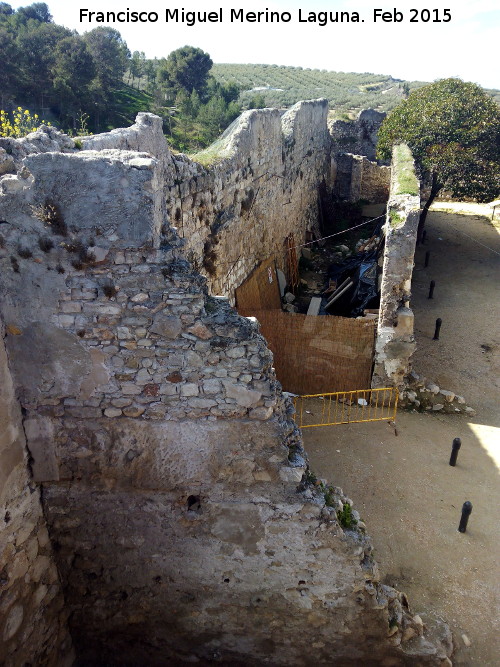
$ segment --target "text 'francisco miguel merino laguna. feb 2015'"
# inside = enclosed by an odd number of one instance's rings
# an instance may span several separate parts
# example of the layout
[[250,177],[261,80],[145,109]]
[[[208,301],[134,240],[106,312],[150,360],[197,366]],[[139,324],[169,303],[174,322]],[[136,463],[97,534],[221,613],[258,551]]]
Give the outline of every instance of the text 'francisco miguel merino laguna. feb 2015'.
[[247,11],[241,8],[235,8],[224,10],[220,8],[209,11],[191,11],[185,8],[165,9],[163,15],[155,11],[136,11],[129,8],[119,12],[109,11],[105,12],[93,11],[84,8],[79,10],[80,23],[156,23],[162,20],[167,23],[181,23],[190,27],[205,23],[293,23],[316,24],[323,27],[331,23],[363,23],[369,21],[376,23],[400,23],[404,21],[412,23],[447,23],[451,21],[451,9],[409,9],[404,12],[395,8],[391,11],[375,8],[362,14],[356,11],[318,11],[299,9],[293,13],[288,11],[272,11],[268,9],[261,11]]

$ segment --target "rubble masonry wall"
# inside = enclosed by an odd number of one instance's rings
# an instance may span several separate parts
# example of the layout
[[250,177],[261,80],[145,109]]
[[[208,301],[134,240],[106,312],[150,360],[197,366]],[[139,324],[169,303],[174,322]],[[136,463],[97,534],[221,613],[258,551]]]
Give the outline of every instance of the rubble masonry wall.
[[[255,665],[352,664],[368,659],[406,664],[437,664],[449,649],[432,645],[422,637],[422,626],[406,612],[404,596],[380,583],[362,522],[345,530],[337,514],[349,501],[339,489],[316,483],[308,473],[300,436],[274,376],[272,357],[254,321],[237,316],[224,298],[210,297],[203,277],[186,258],[194,252],[171,225],[164,182],[176,170],[164,141],[153,146],[158,121],[145,114],[132,129],[89,139],[94,150],[31,153],[24,158],[23,168],[0,179],[0,217],[4,220],[1,252],[1,318],[6,326],[5,342],[17,397],[22,408],[34,482],[42,489],[43,507],[63,584],[73,640],[81,664],[158,665],[188,662]],[[27,493],[20,477],[15,493]],[[109,149],[110,136],[121,148]]]
[[411,283],[417,230],[420,212],[419,183],[416,177],[412,155],[408,147],[403,144],[394,148],[393,154],[390,197],[388,202],[385,227],[385,243],[379,319],[375,350],[375,358],[372,387],[394,386],[402,390],[404,383],[404,376],[409,372],[409,360],[416,347],[413,331],[414,316],[410,306]]
[[[164,204],[168,222],[177,229],[179,236],[185,239],[185,252],[197,270],[207,277],[212,293],[232,296],[235,288],[239,286],[260,261],[276,253],[280,268],[284,268],[284,239],[293,232],[297,243],[303,242],[306,231],[317,225],[319,189],[323,182],[331,190],[330,139],[327,129],[327,100],[300,102],[282,116],[277,109],[255,110],[244,112],[216,143],[193,160],[184,155],[175,155],[169,152],[164,140],[160,141],[161,123],[158,118],[150,132],[155,138],[151,150],[141,143],[141,150],[148,150],[165,163],[164,184]],[[83,140],[83,148],[131,148],[130,130],[121,130]],[[145,119],[139,115],[140,124]]]
[[25,439],[20,408],[15,398],[4,345],[2,328],[0,342],[0,462],[0,663],[6,667],[16,667],[27,663],[42,664],[53,667],[62,667],[72,664],[74,656],[67,626],[67,616],[59,578],[40,500],[40,489],[30,480]]

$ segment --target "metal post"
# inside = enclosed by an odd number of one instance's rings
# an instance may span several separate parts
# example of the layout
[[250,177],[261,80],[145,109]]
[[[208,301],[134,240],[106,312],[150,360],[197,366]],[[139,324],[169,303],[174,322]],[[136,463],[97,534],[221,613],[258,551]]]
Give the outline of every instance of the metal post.
[[441,318],[437,318],[436,322],[435,331],[434,335],[433,340],[439,340],[440,328],[441,328],[442,320]]
[[428,298],[432,300],[433,296],[435,286],[435,282],[433,279],[430,283]]
[[427,251],[425,255],[425,258],[424,267],[428,267],[429,263],[430,251]]
[[473,507],[471,501],[467,501],[463,503],[462,512],[460,522],[458,529],[459,532],[464,533],[466,532],[467,523]]
[[422,234],[422,243],[423,245],[426,241],[426,236],[427,232],[425,229]]
[[459,438],[454,438],[452,446],[452,450],[449,463],[450,466],[455,466],[456,464],[458,453],[460,449],[461,445],[461,439]]

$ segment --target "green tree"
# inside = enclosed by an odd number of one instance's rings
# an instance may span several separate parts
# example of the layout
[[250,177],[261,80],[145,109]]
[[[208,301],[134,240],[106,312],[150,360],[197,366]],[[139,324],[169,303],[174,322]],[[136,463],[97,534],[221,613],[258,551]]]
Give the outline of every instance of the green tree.
[[15,12],[16,22],[21,23],[26,23],[30,20],[46,23],[52,22],[52,17],[48,5],[45,3],[34,3],[26,7],[21,7]]
[[239,104],[234,101],[227,104],[222,96],[215,96],[210,98],[206,104],[201,106],[198,115],[198,120],[203,126],[202,134],[205,142],[211,142],[238,116],[241,110]]
[[62,26],[45,22],[39,23],[30,21],[26,28],[19,32],[17,38],[17,48],[19,56],[18,66],[20,75],[18,88],[25,100],[35,100],[43,108],[54,102],[51,70],[55,61],[55,53],[57,45],[62,39],[71,35],[71,31]]
[[190,95],[193,90],[196,90],[202,97],[207,84],[208,74],[213,64],[209,55],[200,49],[189,46],[184,46],[170,53],[167,59],[160,62],[157,74],[158,78],[158,82],[166,88],[172,88],[176,90],[183,89]]
[[99,26],[91,31],[86,33],[83,38],[86,42],[94,61],[98,81],[106,99],[112,90],[120,85],[123,75],[127,68],[130,53],[125,42],[118,31],[112,28],[103,26]]
[[11,16],[14,12],[13,8],[9,4],[4,2],[0,2],[0,21],[4,21],[7,17]]
[[431,191],[420,217],[418,239],[420,241],[428,210],[441,189],[449,190],[455,197],[473,198],[479,201],[490,201],[500,194],[500,108],[482,88],[472,83],[466,83],[456,78],[442,79],[412,92],[385,119],[379,131],[378,154],[382,159],[389,159],[393,145],[404,142],[410,147],[421,175],[430,177]]
[[134,51],[130,60],[129,65],[129,72],[132,79],[132,85],[133,87],[136,78],[140,79],[142,75],[144,70],[144,66],[145,56],[144,52]]
[[266,108],[266,102],[265,98],[263,94],[256,94],[251,97],[249,102],[248,105],[248,109],[261,109]]
[[73,35],[59,41],[54,51],[54,63],[51,69],[54,91],[58,101],[60,117],[65,120],[70,120],[75,129],[78,116],[81,110],[90,106],[90,85],[96,73],[94,61],[85,41],[79,35]]
[[0,27],[0,108],[4,108],[8,102],[12,101],[15,97],[18,75],[17,64],[18,60],[17,55],[17,47],[13,36],[6,30]]
[[190,96],[190,101],[191,113],[194,119],[197,116],[201,106],[201,102],[200,97],[198,93],[194,88]]

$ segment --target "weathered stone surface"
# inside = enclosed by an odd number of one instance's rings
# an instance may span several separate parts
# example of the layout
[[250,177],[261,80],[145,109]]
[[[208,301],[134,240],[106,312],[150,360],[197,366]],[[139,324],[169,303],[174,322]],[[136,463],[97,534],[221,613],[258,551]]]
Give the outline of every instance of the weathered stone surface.
[[[117,245],[123,244],[140,246],[157,232],[151,226],[152,219],[151,212],[156,205],[154,189],[150,184],[155,178],[156,160],[146,154],[140,154],[139,162],[137,153],[117,150],[106,150],[99,152],[89,150],[72,154],[58,153],[41,153],[29,155],[24,162],[34,177],[34,201],[43,203],[49,192],[58,192],[57,203],[68,227],[91,231],[98,220],[103,239],[107,239]],[[61,188],[60,173],[65,173],[64,186]],[[107,200],[106,206],[102,206],[102,200]],[[80,215],[85,209],[85,216]]]
[[[352,593],[370,585],[378,597],[390,598],[388,588],[380,589],[368,538],[361,531],[342,531],[335,511],[351,501],[333,488],[334,507],[325,507],[325,486],[308,484],[300,435],[288,413],[272,367],[272,358],[255,324],[232,311],[225,300],[208,297],[203,272],[211,290],[231,294],[265,253],[282,252],[284,238],[292,232],[301,239],[318,224],[318,184],[331,184],[330,141],[326,127],[327,101],[299,104],[282,115],[277,109],[245,112],[217,146],[219,162],[209,168],[169,152],[158,118],[142,113],[132,128],[84,139],[85,151],[38,153],[25,160],[33,177],[15,176],[0,202],[13,224],[6,231],[6,254],[0,254],[0,314],[22,331],[11,355],[21,402],[30,419],[50,419],[60,479],[44,481],[43,503],[66,592],[66,606],[81,664],[176,664],[183,662],[259,665],[265,663],[299,665],[310,656],[310,639],[302,628],[313,627],[318,648],[313,660],[320,665],[378,658],[404,662],[403,650],[387,643],[388,609]],[[17,638],[30,630],[27,619],[48,619],[33,640],[36,663],[40,636],[58,667],[63,667],[64,615],[48,538],[39,528],[43,520],[39,511],[35,520],[18,513],[7,551],[21,577],[9,586],[9,605],[23,604],[23,618],[7,649],[12,656]],[[36,249],[38,235],[48,232],[29,204],[42,207],[47,198],[57,203],[68,232],[68,247],[61,245],[58,270],[51,255],[40,252],[16,271],[9,258],[22,232]],[[21,504],[31,497],[24,462],[16,464],[17,425],[4,449]],[[74,244],[86,243],[92,233],[107,252],[102,259],[75,266]],[[32,379],[25,358],[39,356]],[[27,600],[40,601],[38,617]],[[16,655],[22,665],[33,657]],[[399,626],[392,641],[401,642]]]
[[372,387],[394,386],[401,391],[404,385],[404,377],[409,373],[409,360],[415,349],[413,330],[413,313],[409,306],[411,280],[420,206],[419,196],[399,192],[400,171],[411,175],[418,193],[418,182],[415,175],[413,159],[407,146],[395,148],[392,167],[391,188],[385,226],[385,238],[383,273],[381,288],[379,323],[375,349],[375,359]]
[[261,399],[262,395],[260,392],[249,389],[240,385],[234,384],[232,382],[223,380],[222,382],[225,388],[227,397],[235,399],[238,404],[246,408],[255,407]]
[[6,340],[7,349],[12,362],[15,380],[24,401],[28,403],[35,401],[40,397],[45,386],[50,385],[52,395],[75,395],[80,393],[82,383],[93,367],[90,353],[82,345],[77,336],[47,323],[34,322],[24,330],[21,336],[8,336]]
[[38,482],[49,481],[57,481],[59,478],[58,462],[55,450],[54,431],[52,420],[47,417],[32,417],[24,421],[24,428],[27,440],[27,444],[31,454],[33,479]]
[[[52,584],[52,597],[48,599],[45,591],[37,585],[39,559],[42,555],[48,564],[53,564],[52,555],[40,502],[40,495],[29,476],[25,455],[26,447],[20,409],[14,398],[14,388],[8,367],[3,338],[3,331],[0,331],[0,450],[0,505],[2,509],[0,517],[0,663],[7,667],[24,664],[70,665],[74,658],[66,625],[66,616],[62,608],[63,601],[57,575]],[[34,432],[42,439],[50,437],[51,425],[37,418],[39,428],[35,427]],[[33,420],[27,420],[24,427],[28,433],[34,425]]]
[[359,112],[357,118],[349,121],[337,120],[329,123],[329,129],[332,139],[334,152],[351,153],[361,156],[365,156],[371,160],[376,160],[376,151],[378,130],[386,115],[385,113],[377,111],[373,109],[364,109]]
[[166,315],[163,311],[155,316],[153,323],[150,329],[151,332],[158,334],[166,338],[173,339],[177,337],[181,332],[183,327],[182,322],[179,317]]
[[206,327],[202,322],[197,322],[192,326],[188,328],[188,332],[203,340],[207,340],[212,338],[213,334],[208,327]]

